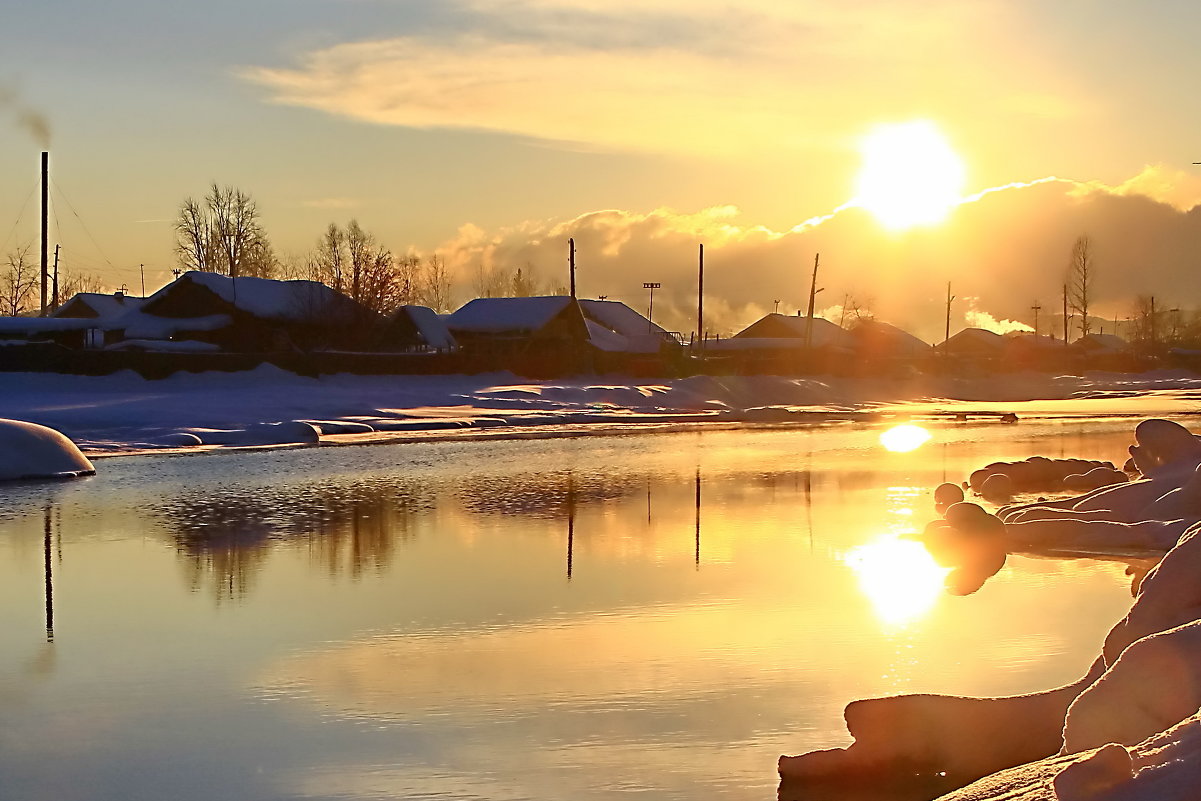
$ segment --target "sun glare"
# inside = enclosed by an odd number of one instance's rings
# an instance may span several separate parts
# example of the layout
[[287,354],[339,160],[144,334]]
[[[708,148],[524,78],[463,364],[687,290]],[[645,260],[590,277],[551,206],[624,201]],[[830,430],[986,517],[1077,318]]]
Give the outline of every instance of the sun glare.
[[925,429],[919,426],[911,424],[902,424],[893,427],[881,433],[879,437],[880,444],[887,450],[891,452],[909,452],[915,450],[931,439],[931,434]]
[[921,617],[933,607],[942,592],[947,570],[939,566],[921,543],[889,536],[883,536],[871,542],[852,549],[845,557],[847,563],[856,573],[861,591],[869,600],[878,619],[888,625],[901,625]]
[[858,176],[856,194],[853,204],[870,212],[882,225],[892,230],[902,230],[919,225],[930,225],[942,222],[962,199],[965,182],[965,169],[962,161],[933,122],[921,120],[877,126],[860,142],[863,163]]

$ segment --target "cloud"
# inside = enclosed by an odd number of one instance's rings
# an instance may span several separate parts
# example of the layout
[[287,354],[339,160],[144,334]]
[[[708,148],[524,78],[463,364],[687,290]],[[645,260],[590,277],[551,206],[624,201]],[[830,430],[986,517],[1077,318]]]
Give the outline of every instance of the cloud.
[[806,308],[814,254],[821,253],[819,306],[835,315],[844,303],[863,308],[932,342],[943,338],[947,282],[960,300],[953,305],[952,331],[971,324],[999,331],[1031,329],[1035,303],[1042,305],[1044,324],[1059,306],[1072,244],[1080,234],[1089,234],[1097,257],[1093,307],[1100,317],[1128,316],[1137,295],[1156,295],[1166,307],[1201,305],[1201,287],[1194,279],[1201,242],[1201,207],[1184,210],[1165,201],[1188,187],[1188,178],[1161,173],[1163,184],[1140,183],[1148,194],[1135,193],[1130,181],[1114,187],[1052,179],[1017,184],[980,193],[958,207],[944,225],[890,234],[861,209],[844,208],[811,224],[777,232],[745,220],[737,209],[725,206],[687,213],[665,208],[643,213],[619,210],[596,211],[566,220],[531,221],[491,232],[469,225],[439,248],[465,289],[474,270],[531,266],[550,285],[567,285],[567,239],[576,239],[579,293],[586,298],[604,295],[642,309],[647,303],[642,281],[662,282],[655,296],[655,320],[685,333],[695,329],[698,244],[705,243],[706,329],[729,336],[773,309],[777,299],[783,314]]
[[748,2],[735,7],[717,1],[647,3],[582,0],[513,0],[486,2],[453,2],[455,28],[342,43],[306,53],[292,66],[253,66],[240,70],[240,76],[264,88],[273,102],[310,108],[360,121],[413,128],[476,130],[599,149],[731,157],[759,153],[762,149],[845,148],[851,133],[862,127],[865,107],[883,116],[992,116],[1002,102],[1070,115],[1076,101],[1033,63],[1027,78],[1013,66],[1010,52],[981,44],[979,33],[1016,26],[1004,3],[926,0],[919,9],[882,0],[851,4]]

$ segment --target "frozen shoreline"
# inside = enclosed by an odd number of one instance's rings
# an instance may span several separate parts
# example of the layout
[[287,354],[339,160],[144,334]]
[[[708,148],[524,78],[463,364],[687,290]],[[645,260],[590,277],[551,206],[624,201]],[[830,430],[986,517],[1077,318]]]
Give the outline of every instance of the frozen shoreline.
[[504,374],[461,376],[374,376],[340,375],[307,378],[267,366],[243,373],[180,374],[152,382],[128,372],[96,377],[34,373],[5,374],[0,400],[0,417],[42,424],[66,434],[91,456],[198,447],[213,448],[316,443],[331,436],[394,439],[405,432],[472,432],[507,427],[671,425],[685,423],[787,423],[880,413],[920,415],[937,411],[996,413],[1018,410],[1022,415],[1123,415],[1166,416],[1190,413],[1201,399],[1201,376],[1177,371],[1137,375],[1095,374],[1056,377],[1032,374],[1010,374],[981,379],[863,380],[761,376],[708,377],[632,382],[611,377],[535,382]]

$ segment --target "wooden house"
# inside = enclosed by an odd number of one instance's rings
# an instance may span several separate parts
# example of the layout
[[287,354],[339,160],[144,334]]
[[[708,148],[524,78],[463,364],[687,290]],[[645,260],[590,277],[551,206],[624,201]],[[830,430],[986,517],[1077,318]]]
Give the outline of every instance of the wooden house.
[[261,353],[287,351],[338,350],[369,350],[376,345],[385,322],[383,317],[319,282],[297,280],[283,281],[253,277],[234,277],[190,270],[146,299],[139,309],[124,318],[126,340],[200,341],[214,344],[227,352]]

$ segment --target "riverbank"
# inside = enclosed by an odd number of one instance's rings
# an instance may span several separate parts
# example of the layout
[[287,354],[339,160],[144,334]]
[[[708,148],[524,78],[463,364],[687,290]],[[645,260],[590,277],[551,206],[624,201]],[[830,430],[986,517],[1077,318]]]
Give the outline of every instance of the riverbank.
[[602,428],[705,423],[808,423],[886,415],[1015,413],[1021,416],[1168,416],[1194,413],[1201,400],[1201,375],[1179,371],[1132,374],[1100,373],[1066,377],[1027,373],[974,378],[863,379],[707,376],[657,381],[633,381],[616,377],[534,382],[506,374],[458,376],[300,376],[268,366],[245,372],[186,374],[151,381],[129,372],[97,377],[33,373],[8,374],[0,402],[0,417],[38,423],[63,432],[91,456],[185,449],[307,444],[351,438],[368,441],[432,432],[462,433],[555,427]]

